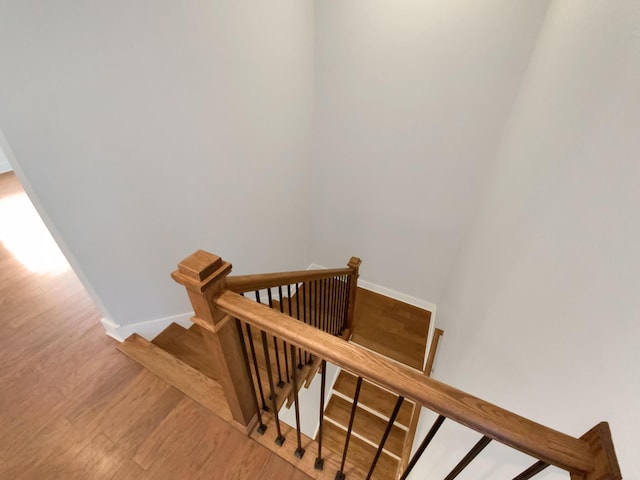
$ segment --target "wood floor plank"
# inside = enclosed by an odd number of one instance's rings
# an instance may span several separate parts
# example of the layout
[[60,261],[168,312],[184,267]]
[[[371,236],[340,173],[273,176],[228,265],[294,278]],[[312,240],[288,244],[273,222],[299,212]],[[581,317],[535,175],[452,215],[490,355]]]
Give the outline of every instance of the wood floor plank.
[[[283,478],[288,478],[287,464],[264,448],[256,445],[261,452],[256,454],[261,460],[251,468],[241,466],[246,459],[230,453],[240,451],[253,442],[182,393],[116,350],[117,342],[106,335],[100,323],[101,316],[72,271],[58,275],[34,273],[23,265],[0,242],[0,480],[135,480],[224,478],[217,473],[242,471],[248,480],[261,478],[261,472],[287,472]],[[0,199],[23,192],[13,173],[0,175]],[[146,471],[132,459],[147,442],[157,442],[162,435],[165,439],[162,448],[146,457]],[[190,420],[175,413],[182,401],[194,405],[200,413]],[[294,480],[309,479],[304,474],[296,474]]]
[[216,381],[191,367],[138,335],[134,334],[118,346],[119,350],[183,392],[225,420],[231,420],[231,414],[221,387]]

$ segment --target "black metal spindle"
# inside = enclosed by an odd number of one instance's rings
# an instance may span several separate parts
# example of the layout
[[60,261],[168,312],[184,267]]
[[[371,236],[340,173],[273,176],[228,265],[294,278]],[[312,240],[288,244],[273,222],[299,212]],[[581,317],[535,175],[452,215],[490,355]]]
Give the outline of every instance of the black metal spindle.
[[393,426],[405,397],[399,396],[382,438],[379,445],[368,474],[366,480],[370,479],[376,466],[385,444]]
[[281,432],[280,422],[278,413],[277,400],[275,389],[274,382],[270,360],[269,350],[266,331],[261,331],[261,335],[266,363],[267,374],[271,392],[270,393],[272,402],[274,418],[276,426],[277,436],[275,440],[275,443],[280,446],[284,443],[285,439]]
[[314,280],[314,305],[313,307],[316,326],[316,328],[321,329],[321,326],[319,314],[319,284],[318,280]]
[[346,327],[346,321],[348,310],[349,295],[348,286],[348,276],[344,276],[342,284],[342,292],[343,296],[342,303],[341,323],[340,328],[343,332]]
[[[284,360],[286,380],[289,384],[290,378],[288,363],[288,358],[287,343],[283,340]],[[277,341],[275,335],[273,338],[274,346],[276,353],[276,358],[278,366],[279,380],[278,386],[281,388],[285,385],[280,376],[280,365],[278,353],[278,346]],[[268,299],[269,307],[273,309],[273,300],[272,295],[271,288],[267,288]]]
[[256,381],[258,385],[259,392],[263,410],[268,411],[269,409],[266,404],[262,385],[258,363],[251,330],[250,326],[247,322],[246,327],[247,335],[249,342],[250,350],[253,362],[255,372],[256,376]]
[[293,388],[294,396],[294,403],[296,426],[297,443],[297,447],[294,453],[297,458],[301,458],[304,456],[305,450],[302,446],[301,439],[300,418],[299,405],[298,391],[297,374],[295,367],[296,359],[296,349],[295,345],[291,344],[292,373]]
[[331,335],[336,335],[336,291],[334,283],[335,279],[331,278],[328,280],[329,286],[329,318],[331,323],[331,327],[330,331]]
[[446,417],[440,415],[436,420],[429,431],[416,451],[410,461],[407,467],[400,478],[400,480],[405,480],[415,466],[422,455],[437,433],[444,421],[445,421]]
[[[279,355],[279,351],[276,339],[274,335],[273,339],[276,359],[278,378],[278,387],[281,388],[285,385],[282,379],[281,370],[280,360]],[[271,290],[267,288],[269,306],[272,308]],[[256,290],[255,293],[256,301],[262,304],[260,295],[259,290]]]
[[[298,320],[302,320],[300,314],[300,290],[299,285],[300,284],[296,283],[296,290],[295,294],[296,302],[295,300],[296,306],[296,316]],[[306,350],[304,352],[304,363],[308,363],[308,354]],[[302,355],[300,360],[302,361]]]
[[331,333],[330,316],[330,294],[329,289],[330,285],[327,279],[324,279],[325,290],[324,294],[325,302],[324,312],[325,324],[325,330],[327,333]]
[[[291,295],[291,286],[289,283],[287,286],[288,303],[288,307],[289,315],[295,319],[294,314],[292,306]],[[302,359],[302,353],[300,348],[298,348],[298,356],[299,360],[298,365],[298,369],[302,369],[304,365],[303,366]],[[296,363],[292,361],[292,367]],[[298,314],[298,319],[299,317],[299,308],[297,312]]]
[[320,322],[319,328],[325,332],[324,317],[324,283],[321,278],[319,281],[319,296],[318,300],[319,306],[317,309],[317,312],[319,316],[319,324]]
[[334,309],[334,313],[335,335],[339,335],[341,330],[340,327],[339,317],[340,309],[340,285],[339,278],[341,277],[337,277],[333,280],[334,284],[334,290],[335,294],[334,301],[335,305]]
[[256,401],[255,405],[256,407],[258,419],[258,425],[257,433],[264,434],[267,428],[263,421],[261,410],[258,406],[257,401],[257,397],[253,381],[253,377],[250,365],[245,341],[240,320],[236,318],[236,324],[237,330],[240,340],[244,363],[246,368],[246,372],[249,378],[251,379],[250,384],[253,397]]
[[322,450],[323,428],[324,409],[325,395],[326,373],[326,360],[323,359],[321,362],[321,377],[320,400],[319,420],[318,439],[318,450],[317,457],[314,464],[314,468],[318,470],[323,470],[324,463],[324,459],[322,457]]
[[544,470],[551,465],[542,461],[538,461],[533,465],[523,472],[514,478],[513,480],[528,480]]
[[346,460],[348,448],[349,444],[354,420],[357,408],[358,399],[363,378],[358,376],[355,393],[354,392],[353,404],[344,447],[340,470],[336,473],[335,480],[345,480],[345,475],[343,472]]
[[491,441],[491,438],[483,436],[462,460],[458,464],[444,480],[453,480],[470,464],[473,459],[477,457]]
[[338,276],[336,280],[337,298],[336,323],[337,327],[337,333],[339,336],[342,332],[343,302],[343,289],[342,276]]
[[[352,285],[351,284],[351,276],[347,276],[347,296],[345,314],[343,322],[343,328],[346,328],[349,313],[349,309]],[[353,286],[354,289],[357,286]]]
[[[311,325],[311,316],[310,305],[308,309],[307,304],[307,283],[303,282],[302,286],[303,292],[303,320],[305,324],[307,324]],[[313,357],[310,353],[309,358],[309,363],[313,363]],[[309,318],[307,318],[307,311],[309,308]]]

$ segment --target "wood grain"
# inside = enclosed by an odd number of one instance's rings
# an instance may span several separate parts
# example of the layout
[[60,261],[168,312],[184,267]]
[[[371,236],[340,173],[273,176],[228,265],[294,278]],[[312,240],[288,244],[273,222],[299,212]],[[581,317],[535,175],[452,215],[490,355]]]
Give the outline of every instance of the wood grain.
[[194,328],[186,329],[175,323],[173,323],[151,341],[152,343],[169,353],[200,372],[215,380],[216,378],[216,371],[211,357],[206,350],[202,334],[199,328]]
[[502,443],[568,471],[579,473],[594,471],[594,461],[589,445],[585,440],[575,438],[539,424],[445,384],[426,377],[421,373],[394,363],[380,356],[299,322],[229,291],[223,291],[213,299],[218,307],[229,314],[264,329],[289,342],[296,342],[308,351],[358,375],[371,380],[392,391],[397,392],[447,417]]
[[238,293],[243,293],[286,285],[316,280],[327,279],[341,275],[347,275],[351,274],[351,269],[347,268],[341,268],[337,269],[306,270],[286,272],[281,272],[249,275],[233,276],[226,277],[225,288]]
[[[309,480],[307,476],[239,432],[205,408],[116,350],[117,342],[106,335],[100,323],[101,316],[72,271],[57,275],[33,273],[26,268],[0,243],[0,430],[0,478],[10,480],[114,480],[236,479],[281,478],[285,480]],[[23,192],[13,173],[0,174],[0,198]],[[258,452],[259,464],[235,455],[237,451]],[[146,470],[132,459],[145,451]],[[142,446],[148,441],[160,446],[159,437],[163,448],[143,450]]]
[[426,346],[430,323],[431,312],[379,294],[362,288],[358,288],[355,305],[355,324],[351,340],[370,349],[418,370],[423,371]]

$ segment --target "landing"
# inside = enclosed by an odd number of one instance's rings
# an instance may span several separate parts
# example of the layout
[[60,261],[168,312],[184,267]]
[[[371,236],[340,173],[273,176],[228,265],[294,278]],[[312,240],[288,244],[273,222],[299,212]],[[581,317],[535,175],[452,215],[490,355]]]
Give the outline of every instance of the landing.
[[356,299],[354,330],[351,340],[372,350],[419,370],[423,369],[426,346],[431,316],[431,312],[373,292],[358,287]]

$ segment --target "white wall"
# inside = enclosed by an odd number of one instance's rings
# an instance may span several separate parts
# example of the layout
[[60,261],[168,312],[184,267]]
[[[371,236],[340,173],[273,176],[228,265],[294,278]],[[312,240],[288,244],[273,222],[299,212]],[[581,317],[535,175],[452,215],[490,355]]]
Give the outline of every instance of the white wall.
[[[553,2],[493,169],[482,205],[442,301],[438,306],[439,323],[446,331],[439,363],[438,378],[556,429],[579,437],[600,420],[609,420],[623,474],[630,479],[639,472],[638,435],[640,428],[640,305],[637,300],[640,283],[640,187],[640,3],[634,0],[597,1],[563,0]],[[485,457],[500,456],[510,465],[500,470],[478,462],[489,474],[472,473],[476,479],[510,478],[530,461],[496,448]],[[436,450],[421,463],[426,472],[437,456],[449,469],[477,438],[469,438],[449,454]],[[551,472],[539,478],[566,478],[566,474]]]
[[309,262],[306,187],[311,122],[313,59],[313,6],[311,0],[273,0],[263,3],[245,0],[171,1],[50,2],[29,0],[20,2],[0,1],[0,127],[15,158],[16,171],[68,254],[113,322],[124,325],[180,314],[190,310],[184,291],[168,277],[179,261],[198,248],[207,248],[234,263],[236,274],[305,267]]
[[0,148],[0,174],[5,173],[12,170],[11,166],[2,148]]
[[488,161],[494,156],[501,131],[513,103],[549,1],[534,2],[449,0],[445,1],[387,0],[324,0],[316,3],[316,65],[313,182],[313,215],[314,261],[327,265],[341,264],[345,254],[363,257],[362,275],[367,280],[437,304],[469,220]]

